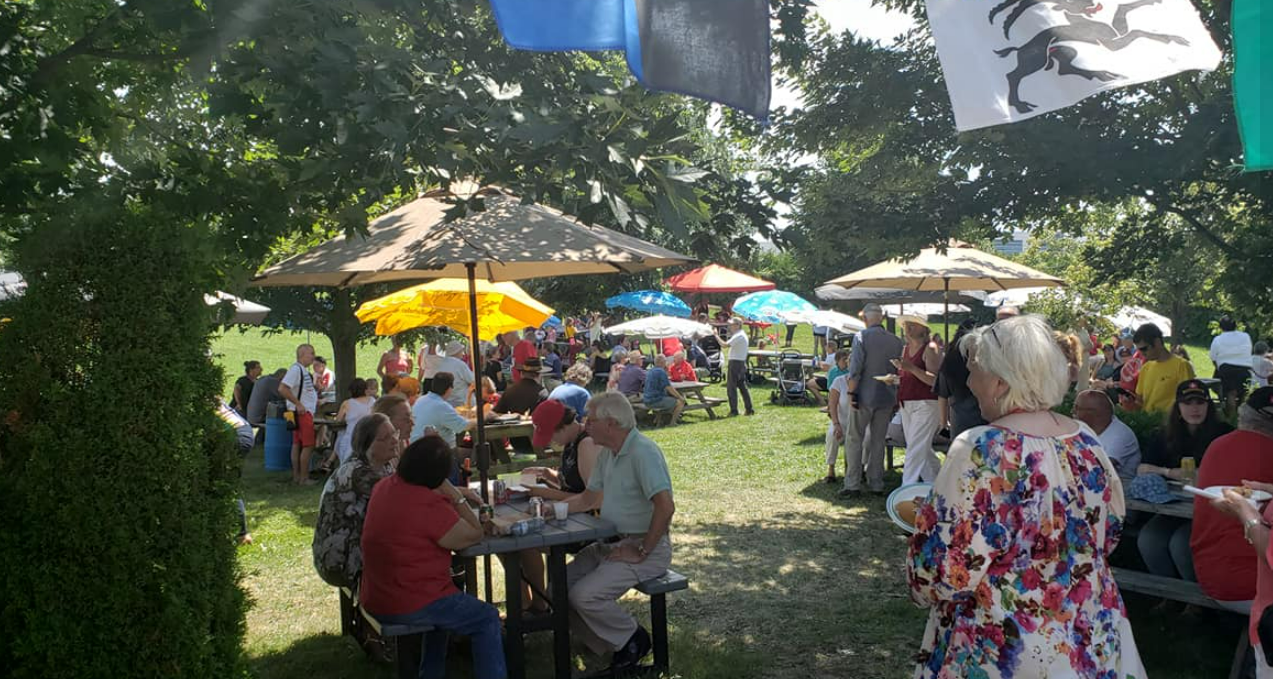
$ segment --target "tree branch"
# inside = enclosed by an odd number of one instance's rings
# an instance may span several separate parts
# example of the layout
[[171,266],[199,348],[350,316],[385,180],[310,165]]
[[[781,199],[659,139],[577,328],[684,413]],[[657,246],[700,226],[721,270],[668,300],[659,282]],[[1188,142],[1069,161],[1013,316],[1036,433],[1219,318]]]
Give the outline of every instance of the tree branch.
[[1226,241],[1207,227],[1190,212],[1173,205],[1154,202],[1157,209],[1179,216],[1201,236],[1227,254],[1236,258],[1243,258],[1247,256],[1241,250]]
[[39,60],[32,79],[35,84],[42,85],[46,83],[63,67],[75,57],[89,52],[96,41],[122,18],[122,8],[116,8],[104,17],[85,34],[65,49],[60,52],[50,55]]

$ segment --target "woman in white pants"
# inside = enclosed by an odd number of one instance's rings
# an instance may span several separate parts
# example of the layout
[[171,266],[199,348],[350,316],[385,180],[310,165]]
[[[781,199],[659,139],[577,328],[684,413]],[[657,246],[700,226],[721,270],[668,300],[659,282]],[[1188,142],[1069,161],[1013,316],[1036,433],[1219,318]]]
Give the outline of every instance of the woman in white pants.
[[930,328],[921,318],[903,315],[902,320],[906,341],[902,357],[894,361],[899,370],[900,378],[898,397],[901,408],[903,430],[907,442],[902,481],[904,485],[920,482],[933,482],[941,468],[933,449],[932,442],[941,423],[936,393],[933,388],[941,363],[941,357],[937,348],[930,340]]
[[826,436],[826,462],[828,466],[828,473],[825,480],[828,484],[835,484],[838,480],[835,474],[837,460],[840,448],[847,445],[847,434],[852,428],[851,418],[852,414],[851,399],[847,392],[848,376],[846,373],[838,376],[829,384],[828,399],[828,412],[830,420]]

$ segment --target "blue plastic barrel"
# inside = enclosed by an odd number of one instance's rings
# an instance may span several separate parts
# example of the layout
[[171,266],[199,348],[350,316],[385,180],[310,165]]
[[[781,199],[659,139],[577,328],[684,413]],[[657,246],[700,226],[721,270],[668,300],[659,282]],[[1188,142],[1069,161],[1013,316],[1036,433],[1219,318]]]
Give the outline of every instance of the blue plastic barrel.
[[287,421],[281,418],[267,418],[265,423],[264,467],[268,471],[291,471],[291,452],[293,439],[292,432],[287,429]]

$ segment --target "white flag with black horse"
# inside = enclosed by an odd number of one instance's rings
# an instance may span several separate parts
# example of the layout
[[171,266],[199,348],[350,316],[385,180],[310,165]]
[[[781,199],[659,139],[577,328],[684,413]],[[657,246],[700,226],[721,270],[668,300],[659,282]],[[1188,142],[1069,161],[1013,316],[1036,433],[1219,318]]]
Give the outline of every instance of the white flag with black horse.
[[1214,70],[1222,56],[1189,0],[926,0],[928,15],[953,106],[957,128],[962,131],[1021,120],[1069,106],[1097,92],[1158,79],[1189,70]]

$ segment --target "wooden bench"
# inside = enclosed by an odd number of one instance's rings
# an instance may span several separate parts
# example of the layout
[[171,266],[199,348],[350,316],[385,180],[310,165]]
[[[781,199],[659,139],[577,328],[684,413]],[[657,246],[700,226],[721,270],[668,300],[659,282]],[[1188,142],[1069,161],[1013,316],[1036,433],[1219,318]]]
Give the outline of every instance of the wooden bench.
[[[1122,568],[1113,568],[1115,579],[1121,591],[1128,591],[1155,597],[1239,614],[1223,606],[1203,592],[1198,583]],[[1236,646],[1228,679],[1237,679],[1242,676],[1242,670],[1247,652],[1250,647],[1248,626],[1244,623]]]
[[417,679],[422,658],[424,634],[432,630],[432,626],[384,625],[360,607],[350,588],[340,587],[341,634],[352,636],[356,639],[363,635],[357,634],[360,628],[369,629],[384,640],[387,653],[395,667],[395,674],[398,679]]

